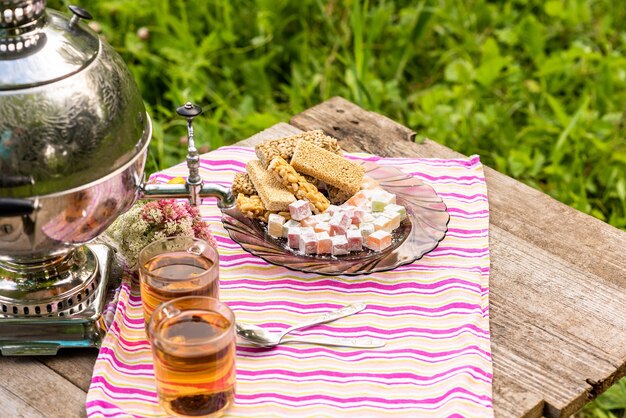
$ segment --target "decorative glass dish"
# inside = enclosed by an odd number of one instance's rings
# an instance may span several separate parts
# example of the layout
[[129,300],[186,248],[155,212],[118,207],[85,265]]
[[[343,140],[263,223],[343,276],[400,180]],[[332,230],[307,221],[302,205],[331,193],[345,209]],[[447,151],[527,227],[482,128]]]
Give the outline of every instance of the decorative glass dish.
[[376,252],[368,249],[339,256],[325,255],[306,255],[288,247],[285,238],[275,238],[269,235],[265,224],[257,220],[246,218],[236,207],[223,211],[222,221],[232,240],[241,245],[243,249],[261,258],[270,263],[298,271],[329,275],[358,275],[389,270],[419,259],[425,254],[433,250],[446,235],[449,218],[446,205],[431,186],[393,166],[381,166],[373,162],[362,162],[365,168],[365,175],[378,182],[380,187],[389,192],[395,194],[397,203],[406,207],[407,216],[392,234],[392,245],[381,252]]

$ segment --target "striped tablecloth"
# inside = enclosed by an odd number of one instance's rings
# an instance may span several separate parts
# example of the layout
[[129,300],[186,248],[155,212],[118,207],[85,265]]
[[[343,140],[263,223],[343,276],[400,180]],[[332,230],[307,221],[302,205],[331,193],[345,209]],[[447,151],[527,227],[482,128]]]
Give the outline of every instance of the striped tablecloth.
[[[373,160],[382,165],[394,165],[432,185],[445,202],[451,216],[448,233],[436,249],[419,260],[391,271],[354,277],[342,276],[331,277],[297,272],[269,264],[243,250],[229,238],[220,221],[220,213],[212,199],[202,206],[202,214],[210,223],[219,246],[221,298],[234,310],[238,320],[253,322],[277,331],[321,313],[355,302],[367,302],[368,308],[359,314],[307,330],[305,334],[341,337],[368,336],[385,339],[388,343],[384,348],[371,350],[299,345],[288,345],[267,349],[237,347],[237,399],[227,416],[246,417],[383,417],[462,416],[487,417],[492,415],[492,370],[488,314],[489,251],[488,246],[488,204],[483,169],[478,157],[451,160],[383,158],[362,154],[352,154],[349,158]],[[134,416],[159,417],[164,415],[157,405],[151,353],[145,337],[139,290],[126,281],[122,287],[114,321],[99,353],[87,399],[87,412],[90,417]],[[251,148],[224,147],[201,157],[201,174],[206,181],[229,185],[237,171],[245,171],[245,164],[256,156]],[[156,175],[156,180],[164,182],[175,176],[185,175],[186,167],[181,165]]]

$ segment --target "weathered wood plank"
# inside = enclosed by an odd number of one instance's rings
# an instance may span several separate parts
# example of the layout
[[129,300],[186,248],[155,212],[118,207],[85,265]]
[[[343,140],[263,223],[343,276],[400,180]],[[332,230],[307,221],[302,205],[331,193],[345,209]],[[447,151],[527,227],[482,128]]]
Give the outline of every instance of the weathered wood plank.
[[254,148],[255,145],[269,139],[279,138],[281,137],[298,134],[303,131],[293,126],[286,123],[278,123],[244,140],[240,141],[235,144],[238,146],[242,146]]
[[79,388],[86,392],[88,391],[91,380],[93,369],[98,353],[99,352],[93,348],[89,349],[71,349],[62,350],[55,356],[45,356],[37,357],[36,359]]
[[0,386],[0,416],[4,417],[45,418],[41,413],[17,396]]
[[[626,233],[570,208],[544,194],[491,169],[485,168],[491,211],[491,243],[492,259],[491,294],[492,348],[494,352],[494,406],[498,415],[535,416],[540,409],[547,416],[567,416],[605,389],[625,373],[626,346],[625,342],[626,318],[618,314],[623,306],[626,293]],[[385,156],[400,156],[454,158],[459,154],[433,141],[427,140],[420,144],[407,141],[407,128],[398,128],[394,122],[362,109],[342,98],[334,98],[291,118],[291,123],[304,130],[321,129],[340,139],[343,148],[350,151],[365,151]],[[499,393],[511,383],[516,382],[522,390]],[[376,129],[382,125],[389,129]]]
[[500,375],[499,379],[493,381],[493,391],[496,395],[493,399],[494,414],[496,418],[539,418],[543,417],[544,403],[540,396],[525,389],[514,380],[505,375]]
[[[87,415],[84,408],[86,393],[44,365],[32,358],[12,357],[0,357],[0,369],[2,373],[2,379],[0,387],[5,394],[8,392],[13,394],[6,397],[1,397],[3,406],[7,401],[7,408],[15,408],[22,411],[23,417],[41,417],[52,418],[81,417]],[[14,413],[8,415],[0,414],[0,416],[13,417]]]

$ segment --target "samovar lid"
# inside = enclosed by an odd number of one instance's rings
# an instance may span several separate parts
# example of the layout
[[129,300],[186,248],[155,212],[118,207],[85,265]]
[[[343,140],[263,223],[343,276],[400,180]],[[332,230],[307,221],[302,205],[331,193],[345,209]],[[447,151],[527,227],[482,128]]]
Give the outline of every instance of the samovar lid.
[[[8,34],[0,42],[0,90],[12,90],[32,87],[53,82],[64,78],[76,73],[89,64],[97,55],[99,48],[99,38],[75,23],[69,26],[72,21],[55,12],[45,13],[45,0],[28,0],[14,1],[0,0],[0,28]],[[79,13],[85,10],[72,6]]]
[[26,197],[46,195],[66,191],[96,181],[126,164],[144,150],[150,138],[150,122],[134,79],[119,55],[81,20],[92,18],[88,11],[76,6],[69,6],[73,15],[71,19],[60,13],[46,8],[46,0],[0,0],[0,197]]

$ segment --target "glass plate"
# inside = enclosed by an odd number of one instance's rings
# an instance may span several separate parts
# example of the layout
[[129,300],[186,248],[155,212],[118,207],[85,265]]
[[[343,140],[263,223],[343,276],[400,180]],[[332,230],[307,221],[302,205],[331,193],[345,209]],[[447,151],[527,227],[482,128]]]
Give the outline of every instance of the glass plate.
[[375,252],[368,249],[341,256],[323,255],[304,255],[288,247],[285,239],[274,238],[267,234],[264,223],[244,217],[235,207],[224,211],[222,218],[224,226],[233,240],[241,245],[243,249],[273,264],[285,267],[292,270],[329,275],[357,275],[389,270],[419,259],[425,254],[433,250],[445,236],[449,219],[446,205],[432,187],[392,166],[381,166],[372,162],[362,162],[365,168],[365,175],[377,181],[382,188],[396,195],[397,203],[406,207],[407,217],[393,233],[391,246],[381,252]]

